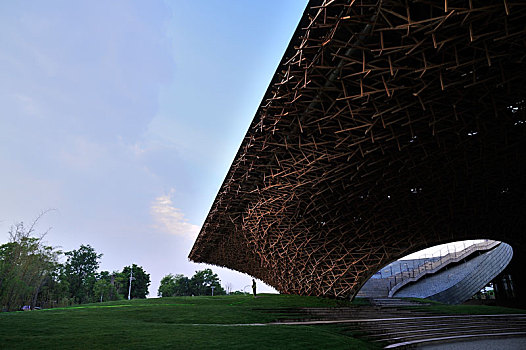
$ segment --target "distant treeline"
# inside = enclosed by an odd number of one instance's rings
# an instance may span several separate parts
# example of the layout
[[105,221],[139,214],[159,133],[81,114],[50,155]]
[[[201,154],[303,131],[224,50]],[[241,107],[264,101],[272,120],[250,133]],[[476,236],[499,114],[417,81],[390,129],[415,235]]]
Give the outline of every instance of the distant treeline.
[[[31,308],[43,308],[67,306],[74,304],[123,299],[128,297],[130,278],[130,273],[133,272],[131,298],[145,298],[150,284],[150,276],[139,265],[125,266],[122,271],[111,272],[107,271],[97,272],[102,254],[98,254],[90,245],[81,245],[79,249],[65,252],[44,244],[43,237],[34,237],[35,223],[28,228],[22,223],[15,224],[9,231],[10,238],[9,242],[0,246],[0,311],[10,311]],[[65,263],[59,262],[65,257]]]
[[212,289],[213,291],[213,295],[224,295],[226,292],[221,285],[217,274],[213,273],[211,269],[206,269],[201,271],[197,271],[191,278],[189,278],[181,274],[169,274],[162,278],[158,291],[158,296],[162,297],[181,296],[189,296],[212,295]]

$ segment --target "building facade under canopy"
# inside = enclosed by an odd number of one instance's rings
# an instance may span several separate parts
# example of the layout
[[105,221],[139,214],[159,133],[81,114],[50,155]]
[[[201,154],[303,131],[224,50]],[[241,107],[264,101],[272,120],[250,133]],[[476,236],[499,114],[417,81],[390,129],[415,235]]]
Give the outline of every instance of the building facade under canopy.
[[[492,239],[507,242],[514,248],[514,260],[524,259],[526,240],[526,4],[522,1],[470,1],[311,0],[307,7],[214,202],[190,254],[190,260],[223,266],[255,276],[284,293],[338,297],[353,297],[368,278],[383,266],[405,255],[436,244],[467,239]],[[517,278],[515,283],[524,286],[524,281]]]

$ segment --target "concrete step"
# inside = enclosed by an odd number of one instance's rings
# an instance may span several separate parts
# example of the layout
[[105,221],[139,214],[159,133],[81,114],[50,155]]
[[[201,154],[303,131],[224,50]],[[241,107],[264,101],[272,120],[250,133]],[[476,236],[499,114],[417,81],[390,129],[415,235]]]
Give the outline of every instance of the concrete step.
[[457,330],[437,330],[433,331],[427,330],[420,333],[406,334],[402,334],[401,336],[391,337],[391,336],[378,339],[374,339],[375,342],[397,342],[419,340],[431,338],[452,336],[469,335],[483,335],[496,333],[509,332],[526,332],[526,328],[522,327],[512,327],[496,328],[498,329],[488,327],[484,328],[480,328]]
[[365,331],[376,332],[374,336],[379,337],[386,335],[390,335],[394,336],[404,333],[402,334],[420,333],[426,331],[431,331],[447,329],[448,330],[455,330],[472,329],[495,328],[520,327],[526,329],[526,323],[520,323],[506,322],[489,324],[477,322],[479,323],[464,323],[436,324],[424,324],[420,326],[416,325],[404,325],[393,327],[395,326],[378,323],[366,325],[360,324],[355,325],[355,327],[359,327]]
[[473,339],[496,338],[500,337],[504,338],[513,337],[522,337],[526,336],[526,332],[503,332],[501,333],[496,333],[484,335],[463,335],[442,337],[430,338],[422,340],[405,341],[396,343],[390,344],[384,347],[386,349],[407,348],[416,346],[420,344],[439,343],[452,342],[457,341],[461,341]]
[[420,306],[422,306],[431,305],[428,303],[423,303],[410,300],[406,299],[396,298],[371,298],[370,303],[375,306],[383,308],[390,307],[388,308],[395,307]]
[[[368,338],[372,340],[379,339],[387,338],[394,339],[402,334],[406,336],[418,335],[422,333],[427,333],[435,331],[447,332],[452,334],[460,330],[460,329],[455,326],[449,326],[451,327],[443,326],[439,327],[441,328],[433,329],[424,328],[422,329],[415,329],[407,330],[402,333],[399,329],[392,331],[390,328],[388,331],[380,332],[379,333],[370,335]],[[485,328],[481,325],[465,325],[461,330],[464,331],[477,331]],[[503,327],[495,327],[489,326],[489,328],[494,329],[503,329],[511,326],[507,325]],[[522,328],[522,330],[526,330],[526,324],[518,326],[515,326],[515,328]]]
[[375,320],[357,320],[353,323],[357,326],[364,328],[377,328],[382,327],[382,328],[394,331],[402,331],[405,329],[409,330],[414,329],[425,329],[431,327],[446,327],[450,326],[461,327],[465,325],[479,325],[483,326],[487,324],[503,326],[512,325],[526,325],[525,320],[509,319],[501,319],[499,320],[482,318],[480,319],[456,319],[434,320],[427,320],[418,318],[417,320],[411,320],[399,319],[399,321],[396,319],[385,321],[381,319]]
[[406,344],[397,346],[397,347],[414,345],[420,342],[429,342],[429,339],[456,339],[482,337],[506,334],[526,334],[526,315],[522,314],[508,314],[504,315],[453,315],[405,317],[401,318],[361,320],[353,324],[347,329],[355,331],[359,330],[368,334],[367,338],[375,342],[393,344]]
[[[289,321],[281,319],[280,323],[292,322],[296,324],[301,323],[306,325],[325,324],[343,324],[348,331],[365,333],[368,339],[380,343],[386,343],[393,348],[409,346],[416,344],[437,341],[447,341],[443,339],[464,339],[510,335],[526,335],[526,314],[474,315],[434,315],[425,312],[426,308],[421,303],[395,298],[377,298],[370,302],[377,305],[353,307],[331,308],[315,308],[277,309],[272,311],[293,316]],[[413,309],[396,308],[396,304],[423,306],[417,310]]]
[[509,323],[516,324],[522,324],[526,323],[526,317],[500,317],[502,316],[494,317],[487,316],[479,317],[460,317],[428,316],[414,315],[414,318],[406,317],[399,317],[397,314],[397,317],[389,318],[377,318],[365,319],[356,322],[362,322],[365,324],[382,324],[388,327],[394,328],[411,327],[411,326],[418,327],[424,327],[427,325],[433,326],[442,324],[446,325],[459,324],[459,325],[466,324],[484,324],[488,323],[495,324],[505,324]]

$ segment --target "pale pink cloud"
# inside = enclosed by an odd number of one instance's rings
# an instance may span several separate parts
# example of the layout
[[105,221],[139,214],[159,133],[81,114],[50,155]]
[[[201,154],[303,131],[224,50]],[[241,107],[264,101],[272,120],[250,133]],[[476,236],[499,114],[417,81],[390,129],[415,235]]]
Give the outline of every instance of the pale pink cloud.
[[159,230],[175,235],[191,239],[195,239],[199,231],[199,226],[190,223],[181,210],[175,207],[172,201],[173,189],[170,194],[159,196],[153,202],[150,209],[155,222],[154,227]]

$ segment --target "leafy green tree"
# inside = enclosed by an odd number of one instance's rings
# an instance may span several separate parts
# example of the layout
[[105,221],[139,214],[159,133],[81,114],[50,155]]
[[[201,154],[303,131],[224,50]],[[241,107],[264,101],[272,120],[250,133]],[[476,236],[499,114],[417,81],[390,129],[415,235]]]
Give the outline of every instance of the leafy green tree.
[[171,274],[167,275],[162,279],[158,292],[158,296],[164,297],[175,296],[206,295],[212,295],[212,287],[214,287],[214,295],[224,295],[226,292],[221,285],[217,274],[213,273],[211,269],[206,269],[204,270],[198,271],[190,278],[180,274],[175,275]]
[[108,299],[109,291],[111,284],[106,281],[107,280],[99,279],[94,283],[93,292],[94,295],[97,299],[100,295],[100,302],[107,301]]
[[157,295],[160,297],[168,297],[175,296],[175,288],[176,278],[173,274],[168,274],[161,279],[160,284]]
[[35,230],[35,226],[39,218],[33,222],[33,224],[27,229],[22,222],[12,226],[9,232],[10,236],[10,241],[6,244],[0,246],[0,305],[2,310],[10,311],[18,309],[24,305],[28,305],[34,307],[38,301],[38,297],[49,278],[59,266],[58,261],[61,252],[52,247],[43,245],[42,239],[45,234],[38,238],[32,236]]
[[212,285],[214,288],[214,295],[222,295],[227,294],[221,285],[217,274],[213,273],[211,269],[207,269],[198,271],[194,274],[190,280],[190,289],[193,295],[212,295]]
[[71,305],[72,301],[69,292],[69,285],[66,277],[64,273],[64,266],[60,264],[56,264],[56,269],[47,275],[38,295],[35,305],[43,308],[62,307]]
[[115,274],[111,274],[107,271],[102,271],[97,275],[95,285],[94,283],[93,289],[94,297],[99,301],[109,301],[122,299],[121,295],[118,293],[117,288],[115,284]]
[[191,295],[190,284],[190,279],[181,274],[174,275],[170,274],[164,277],[161,281],[158,291],[158,296],[162,297],[179,296],[187,296]]
[[124,275],[123,273],[118,271],[115,271],[112,273],[113,283],[116,289],[120,299],[125,298],[127,298],[128,293],[129,279],[129,273],[128,276]]
[[191,282],[189,278],[183,275],[176,275],[176,279],[174,295],[177,296],[190,296],[192,295],[191,286]]
[[119,289],[119,293],[125,298],[127,298],[131,272],[133,271],[133,278],[131,288],[131,298],[146,298],[148,292],[148,288],[150,284],[150,275],[146,273],[142,267],[135,264],[131,266],[124,267],[120,277],[122,279],[127,278],[126,284]]
[[94,297],[93,290],[96,280],[96,272],[99,266],[99,260],[102,256],[102,254],[97,254],[95,250],[89,245],[81,245],[79,249],[66,252],[67,260],[65,266],[66,275],[69,283],[70,293],[76,302],[83,303],[93,301]]

